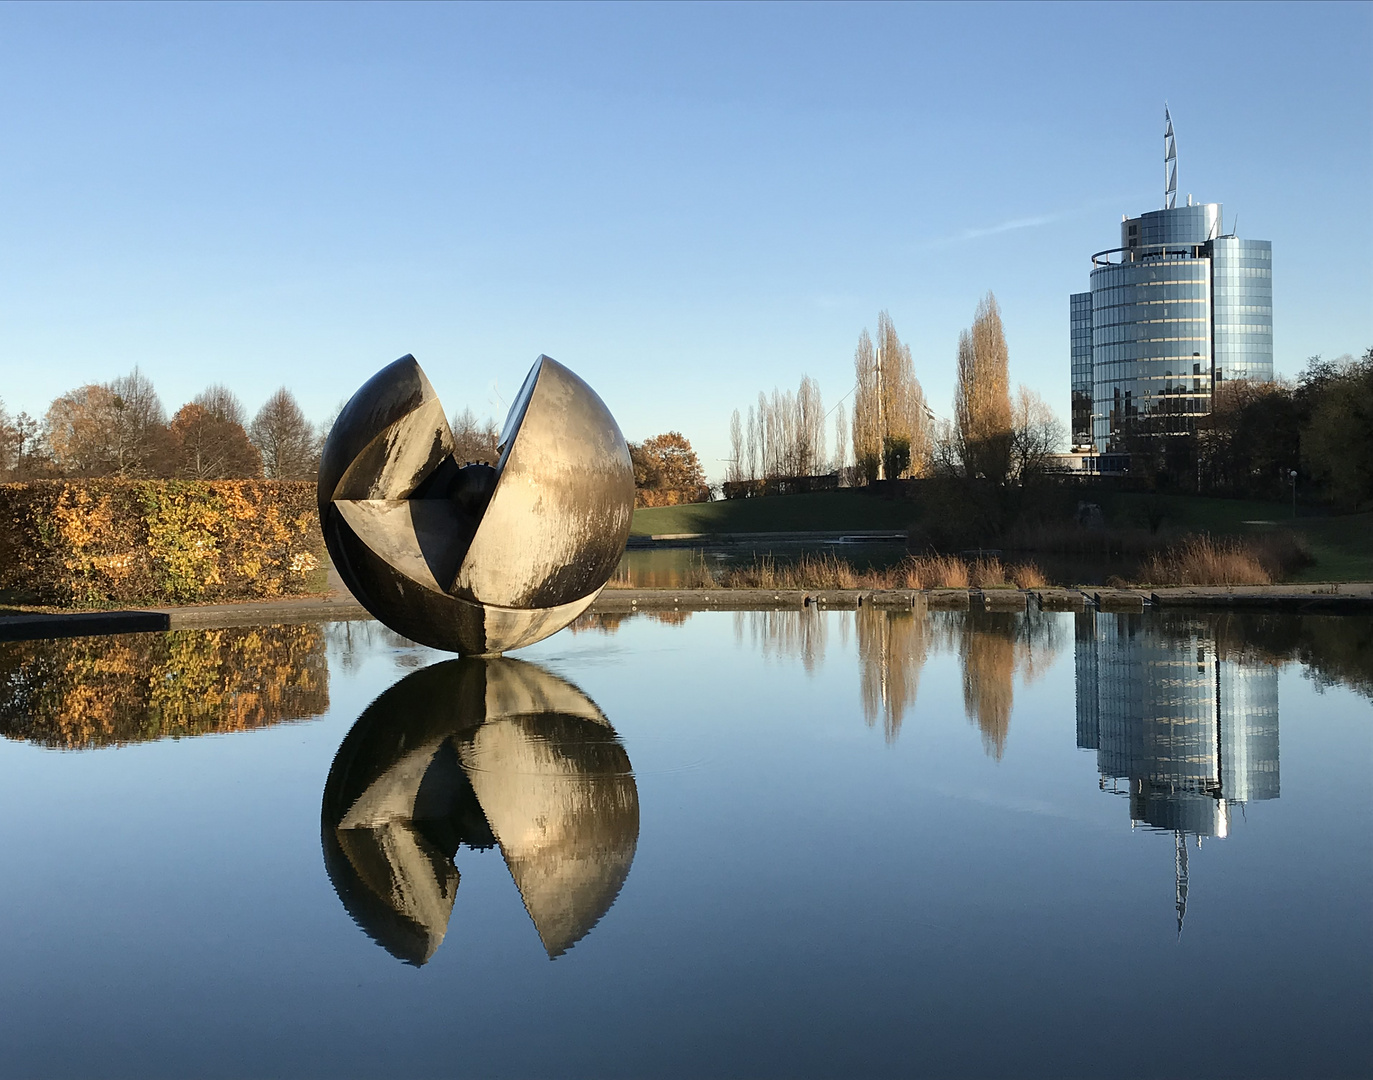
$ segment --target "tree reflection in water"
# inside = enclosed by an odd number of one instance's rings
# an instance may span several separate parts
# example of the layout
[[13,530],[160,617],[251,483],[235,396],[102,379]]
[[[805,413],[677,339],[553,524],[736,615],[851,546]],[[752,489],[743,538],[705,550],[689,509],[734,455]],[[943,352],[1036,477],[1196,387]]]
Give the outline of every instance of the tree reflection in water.
[[316,624],[64,638],[0,643],[0,735],[57,749],[87,749],[178,737],[245,730],[324,714],[330,705],[324,633]]
[[813,675],[823,663],[827,642],[827,621],[814,605],[799,609],[766,610],[734,613],[734,635],[736,644],[742,645],[746,639],[767,658],[799,657],[805,670]]
[[915,704],[921,672],[935,642],[934,626],[924,612],[900,611],[890,612],[868,607],[859,607],[856,613],[857,644],[860,668],[860,693],[865,721],[872,727],[880,715],[886,740],[891,743],[898,737],[907,710]]
[[556,958],[584,937],[614,903],[634,860],[639,828],[638,795],[628,756],[605,716],[578,688],[534,665],[513,659],[445,661],[404,677],[369,706],[341,744],[325,785],[321,826],[325,865],[341,901],[363,930],[395,956],[417,966],[429,961],[446,934],[461,876],[453,860],[462,846],[478,849],[498,846],[549,958]]
[[962,686],[966,716],[978,726],[986,753],[999,760],[1005,751],[1014,697],[1014,678],[1019,674],[1031,681],[1047,669],[1062,646],[1063,633],[1054,619],[1035,612],[959,612],[885,611],[863,606],[856,614],[864,717],[872,725],[880,715],[888,742],[897,739],[907,710],[915,704],[921,671],[931,654],[957,652],[962,666]]

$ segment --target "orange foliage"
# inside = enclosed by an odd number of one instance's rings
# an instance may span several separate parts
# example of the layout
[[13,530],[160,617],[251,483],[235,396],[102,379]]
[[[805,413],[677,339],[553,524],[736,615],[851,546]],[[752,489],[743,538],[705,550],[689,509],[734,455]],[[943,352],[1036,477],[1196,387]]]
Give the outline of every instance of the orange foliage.
[[58,480],[0,486],[0,594],[14,601],[64,606],[96,606],[133,603],[186,603],[296,595],[308,592],[323,557],[314,484],[264,481]]

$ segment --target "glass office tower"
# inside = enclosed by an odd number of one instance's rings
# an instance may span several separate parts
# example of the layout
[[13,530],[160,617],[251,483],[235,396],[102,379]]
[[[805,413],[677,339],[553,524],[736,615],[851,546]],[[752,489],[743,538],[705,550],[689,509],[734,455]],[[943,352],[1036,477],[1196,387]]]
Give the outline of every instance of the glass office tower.
[[1071,373],[1073,442],[1101,453],[1129,452],[1132,437],[1186,435],[1195,431],[1197,418],[1210,412],[1213,390],[1226,379],[1269,380],[1273,378],[1271,244],[1223,233],[1221,203],[1193,204],[1123,218],[1119,246],[1093,254],[1089,291],[1070,296]]

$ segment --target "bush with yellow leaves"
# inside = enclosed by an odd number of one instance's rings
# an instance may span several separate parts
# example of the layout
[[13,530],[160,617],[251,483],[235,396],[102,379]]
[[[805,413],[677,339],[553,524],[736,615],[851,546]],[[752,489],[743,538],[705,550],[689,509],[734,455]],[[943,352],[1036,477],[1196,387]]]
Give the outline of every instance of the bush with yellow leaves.
[[134,603],[197,603],[290,596],[323,591],[323,551],[313,482],[244,481],[102,480],[57,480],[0,485],[0,597],[11,603],[29,603],[63,607],[98,607]]

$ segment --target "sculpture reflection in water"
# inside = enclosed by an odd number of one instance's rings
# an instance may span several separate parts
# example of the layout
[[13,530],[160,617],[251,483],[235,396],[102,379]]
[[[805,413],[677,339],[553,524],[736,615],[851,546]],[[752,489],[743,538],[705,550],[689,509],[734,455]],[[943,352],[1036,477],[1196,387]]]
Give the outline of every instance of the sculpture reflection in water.
[[1131,824],[1173,833],[1175,844],[1175,906],[1179,934],[1185,917],[1189,884],[1188,838],[1199,849],[1205,838],[1228,836],[1237,809],[1250,802],[1280,797],[1277,667],[1257,655],[1220,647],[1214,627],[1204,619],[1145,620],[1142,616],[1087,613],[1076,617],[1076,715],[1078,747],[1096,751],[1101,788],[1128,798]]
[[601,711],[578,688],[534,665],[509,659],[462,659],[440,663],[406,676],[369,705],[340,746],[326,783],[322,808],[322,842],[326,869],[343,904],[358,924],[395,957],[419,966],[429,960],[447,932],[460,878],[454,859],[460,848],[499,848],[549,958],[558,957],[588,933],[615,901],[633,863],[640,824],[637,788],[626,751]]

